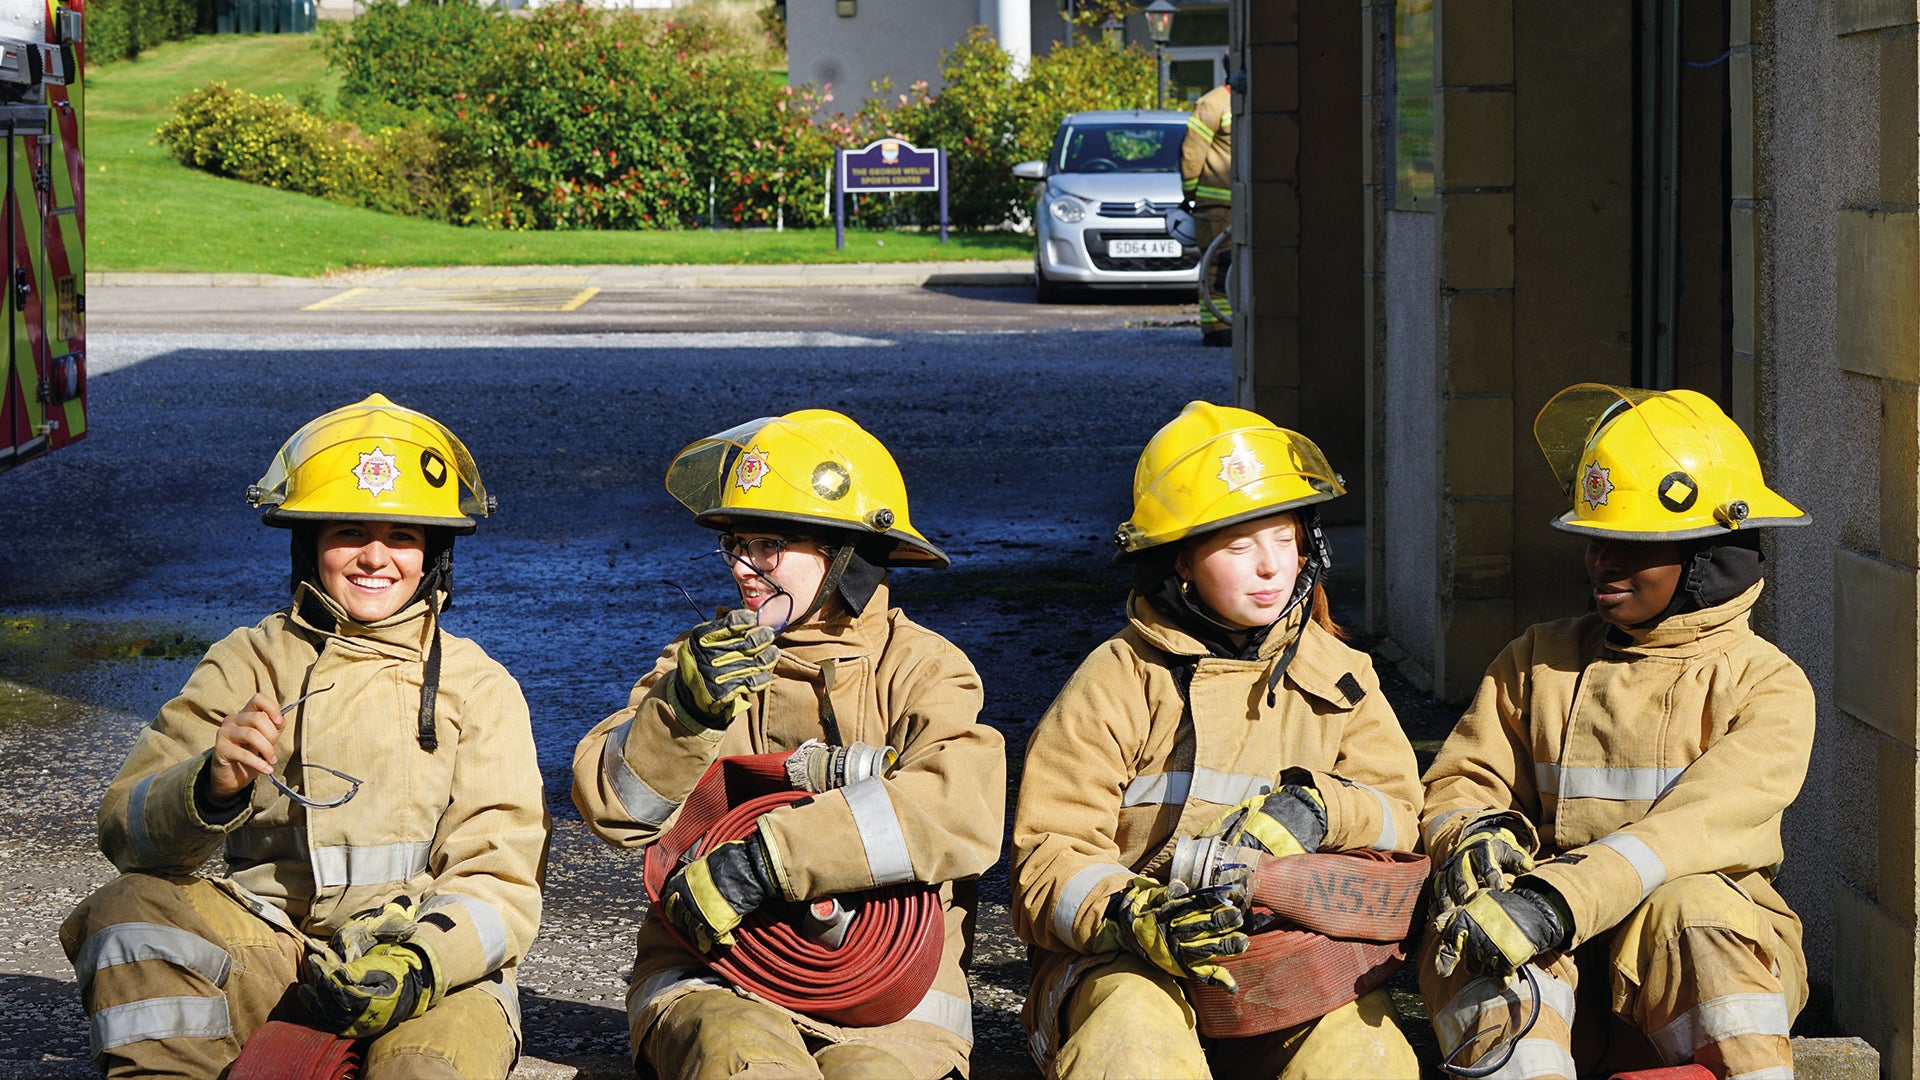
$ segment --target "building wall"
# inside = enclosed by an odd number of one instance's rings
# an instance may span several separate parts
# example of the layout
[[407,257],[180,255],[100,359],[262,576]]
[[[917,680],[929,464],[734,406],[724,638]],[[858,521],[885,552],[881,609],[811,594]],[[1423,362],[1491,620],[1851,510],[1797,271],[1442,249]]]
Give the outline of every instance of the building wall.
[[971,0],[858,0],[855,17],[840,18],[832,0],[792,0],[787,4],[789,84],[832,85],[836,99],[831,109],[850,113],[858,109],[869,93],[869,84],[887,77],[899,93],[921,78],[938,88],[941,53],[963,39],[979,18],[978,6]]
[[1436,658],[1437,593],[1433,586],[1437,553],[1432,544],[1420,541],[1433,535],[1442,511],[1434,481],[1438,449],[1436,431],[1435,305],[1436,285],[1432,256],[1435,240],[1435,214],[1424,212],[1386,212],[1385,264],[1395,269],[1383,279],[1385,319],[1380,380],[1382,415],[1371,447],[1381,463],[1375,481],[1379,486],[1378,513],[1371,530],[1384,538],[1382,630],[1401,647],[1415,666],[1416,679],[1430,684]]

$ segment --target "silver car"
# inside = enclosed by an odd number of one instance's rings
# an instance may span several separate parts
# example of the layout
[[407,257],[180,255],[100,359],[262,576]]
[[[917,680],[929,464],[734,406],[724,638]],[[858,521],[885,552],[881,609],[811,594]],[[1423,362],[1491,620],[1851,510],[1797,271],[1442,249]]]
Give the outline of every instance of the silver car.
[[1019,163],[1012,172],[1020,178],[1041,181],[1034,215],[1037,237],[1035,264],[1036,298],[1041,302],[1057,302],[1070,287],[1174,289],[1194,287],[1201,252],[1192,242],[1191,222],[1181,209],[1180,153],[1189,114],[1172,110],[1116,110],[1073,113],[1062,119],[1048,160]]

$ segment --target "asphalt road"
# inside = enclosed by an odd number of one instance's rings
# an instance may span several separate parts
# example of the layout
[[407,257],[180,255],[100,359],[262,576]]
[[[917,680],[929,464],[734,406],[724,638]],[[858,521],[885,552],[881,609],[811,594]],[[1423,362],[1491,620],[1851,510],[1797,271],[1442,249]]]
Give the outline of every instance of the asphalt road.
[[[1179,305],[1037,308],[1026,289],[707,290],[596,296],[572,312],[301,312],[342,289],[97,289],[90,291],[91,431],[83,443],[0,477],[0,815],[0,1076],[27,1075],[84,1059],[84,1022],[53,932],[68,908],[113,871],[93,850],[93,808],[138,729],[179,686],[207,642],[281,604],[285,587],[285,534],[259,525],[241,497],[288,433],[317,413],[377,391],[441,418],[469,444],[501,509],[457,550],[458,603],[448,627],[475,639],[519,677],[531,704],[556,828],[544,935],[523,970],[529,1053],[550,1060],[610,1060],[624,1052],[622,980],[640,907],[637,864],[587,835],[568,799],[567,761],[579,734],[622,705],[631,682],[692,615],[661,579],[678,580],[706,603],[727,595],[718,567],[689,560],[712,543],[660,487],[670,455],[686,441],[752,417],[817,405],[847,411],[891,446],[909,482],[914,523],[955,557],[951,570],[896,573],[896,599],[918,619],[966,649],[986,681],[985,720],[1006,732],[1015,772],[1029,727],[1079,659],[1119,625],[1124,582],[1108,562],[1139,446],[1189,399],[1230,397],[1228,353],[1199,347],[1196,329],[1147,326],[1186,317]],[[1016,1019],[1026,980],[1023,953],[1007,931],[1005,867],[985,880],[976,980],[976,1076],[1030,1073]]]

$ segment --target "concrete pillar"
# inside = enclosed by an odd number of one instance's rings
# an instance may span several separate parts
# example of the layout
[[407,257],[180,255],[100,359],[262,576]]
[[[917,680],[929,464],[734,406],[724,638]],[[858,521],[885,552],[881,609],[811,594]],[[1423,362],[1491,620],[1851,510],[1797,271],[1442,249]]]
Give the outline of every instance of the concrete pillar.
[[1389,75],[1393,45],[1393,0],[1368,0],[1361,5],[1361,103],[1364,260],[1362,279],[1364,430],[1365,434],[1364,501],[1366,527],[1365,581],[1365,629],[1374,634],[1384,633],[1388,626],[1385,510],[1386,462],[1383,440],[1391,429],[1385,405],[1388,311],[1385,284],[1389,208],[1393,197],[1392,180],[1386,173],[1389,99],[1393,91]]

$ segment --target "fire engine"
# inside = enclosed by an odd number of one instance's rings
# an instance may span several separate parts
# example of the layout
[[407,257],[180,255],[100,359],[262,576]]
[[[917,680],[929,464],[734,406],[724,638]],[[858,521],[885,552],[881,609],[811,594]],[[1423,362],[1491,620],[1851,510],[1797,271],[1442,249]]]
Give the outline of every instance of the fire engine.
[[0,129],[6,140],[4,223],[6,246],[5,275],[0,280],[7,330],[0,401],[0,472],[76,441],[86,434],[83,98],[82,0],[0,0]]

